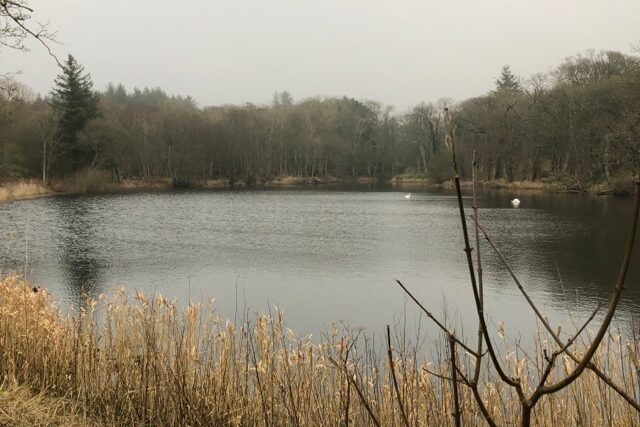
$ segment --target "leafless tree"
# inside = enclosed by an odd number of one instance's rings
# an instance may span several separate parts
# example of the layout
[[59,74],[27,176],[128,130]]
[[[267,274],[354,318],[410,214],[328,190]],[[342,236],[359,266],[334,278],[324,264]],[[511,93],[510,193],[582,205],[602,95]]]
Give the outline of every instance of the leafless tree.
[[[31,38],[41,44],[47,51],[50,56],[60,65],[60,63],[50,47],[51,44],[55,42],[55,33],[50,30],[48,23],[42,23],[35,21],[32,16],[34,11],[25,0],[0,0],[0,49],[5,48],[23,51],[29,51],[27,44],[27,40]],[[14,82],[15,70],[7,71],[3,70],[0,73],[0,92],[5,96],[12,97],[15,86]]]

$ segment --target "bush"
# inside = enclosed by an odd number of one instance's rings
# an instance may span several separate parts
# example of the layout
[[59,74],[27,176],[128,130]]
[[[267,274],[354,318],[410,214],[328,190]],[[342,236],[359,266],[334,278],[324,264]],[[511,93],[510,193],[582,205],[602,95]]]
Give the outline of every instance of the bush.
[[109,191],[111,189],[113,182],[111,174],[105,171],[96,169],[86,169],[77,173],[74,177],[71,192],[82,194],[87,193],[101,193]]

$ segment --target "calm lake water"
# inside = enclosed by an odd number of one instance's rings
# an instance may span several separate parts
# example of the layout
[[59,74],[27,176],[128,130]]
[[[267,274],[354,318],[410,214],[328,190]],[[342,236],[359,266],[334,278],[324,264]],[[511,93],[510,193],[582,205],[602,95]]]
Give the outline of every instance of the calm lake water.
[[[433,312],[442,313],[443,307],[467,334],[475,334],[473,303],[454,193],[438,190],[414,192],[409,200],[403,192],[316,190],[237,190],[48,198],[0,204],[0,261],[4,271],[26,271],[28,278],[46,287],[65,304],[76,304],[84,293],[96,295],[122,287],[165,295],[180,301],[205,301],[215,296],[218,311],[232,320],[237,312],[267,311],[276,304],[284,309],[287,324],[299,334],[316,333],[339,321],[380,334],[386,323],[415,324],[419,312],[393,281],[400,278]],[[556,323],[585,318],[608,293],[616,275],[628,230],[633,200],[525,192],[486,191],[480,195],[481,219],[535,300]],[[494,325],[505,320],[508,334],[530,333],[536,320],[489,246],[483,242],[487,310]],[[640,304],[640,248],[635,256],[617,323],[628,324]],[[520,209],[512,209],[509,200],[517,196],[521,201]]]

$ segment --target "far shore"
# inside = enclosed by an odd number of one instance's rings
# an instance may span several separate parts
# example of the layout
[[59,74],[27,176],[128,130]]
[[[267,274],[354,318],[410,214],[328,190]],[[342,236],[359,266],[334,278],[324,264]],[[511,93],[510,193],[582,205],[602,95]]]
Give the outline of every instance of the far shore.
[[[39,180],[18,180],[0,183],[0,202],[66,195],[99,194],[121,194],[137,192],[168,191],[179,189],[197,189],[262,188],[319,187],[337,185],[369,185],[384,184],[400,189],[453,188],[453,181],[437,183],[424,178],[397,176],[388,180],[380,180],[374,177],[339,178],[330,176],[324,177],[304,177],[284,176],[268,181],[249,184],[244,181],[225,178],[187,182],[175,181],[170,178],[140,179],[125,179],[115,183],[104,179],[90,179],[58,180],[46,184]],[[598,184],[585,189],[572,187],[558,183],[550,183],[538,181],[517,181],[496,180],[476,183],[480,188],[553,192],[560,193],[586,193],[596,195],[610,195],[623,196],[631,194],[625,189],[626,185],[612,184]],[[462,181],[462,188],[471,188],[472,181]]]

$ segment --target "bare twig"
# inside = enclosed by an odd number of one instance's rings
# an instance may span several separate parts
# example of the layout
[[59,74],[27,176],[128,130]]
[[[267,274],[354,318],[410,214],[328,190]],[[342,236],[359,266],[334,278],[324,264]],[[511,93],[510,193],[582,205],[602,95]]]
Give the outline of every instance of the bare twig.
[[501,365],[489,335],[484,314],[484,310],[478,288],[473,264],[465,215],[456,156],[455,145],[454,129],[448,116],[448,109],[447,116],[449,124],[448,144],[452,153],[452,159],[455,175],[454,179],[458,203],[460,218],[465,246],[464,250],[469,270],[469,274],[478,317],[482,332],[487,345],[487,349],[495,369],[502,381],[514,388],[522,401],[525,398],[520,379],[508,376]]
[[547,379],[553,368],[556,358],[567,350],[581,334],[591,321],[592,321],[602,305],[599,304],[589,317],[574,335],[568,340],[564,346],[552,353],[551,357],[548,357],[545,351],[545,357],[548,363],[546,368],[542,376],[541,376],[538,388],[544,387]]
[[[437,373],[424,367],[421,369],[430,375],[431,375],[437,378],[448,381],[454,381],[454,379],[451,377]],[[464,380],[460,379],[456,379],[455,381],[459,383],[464,383],[466,384]]]
[[50,47],[48,42],[55,42],[55,34],[48,31],[47,24],[40,24],[39,30],[34,30],[28,27],[24,22],[31,17],[29,14],[35,11],[21,2],[8,0],[0,0],[0,15],[3,15],[18,28],[9,29],[9,33],[5,36],[12,40],[9,44],[2,43],[15,49],[26,50],[25,46],[22,44],[22,40],[26,37],[30,36],[41,44],[46,49],[48,53],[56,62],[61,69],[63,67],[61,63]]
[[[497,424],[496,424],[483,401],[479,391],[477,383],[472,383],[460,369],[456,367],[458,374],[462,380],[458,380],[468,386],[471,390],[482,414],[485,419],[490,427],[497,427]],[[435,373],[430,373],[433,375]]]
[[455,337],[455,335],[441,322],[428,310],[423,306],[407,288],[403,285],[401,281],[396,280],[396,282],[404,291],[418,306],[427,316],[430,319],[448,336],[454,336],[455,341],[470,354],[477,358],[478,354],[472,349],[463,342]]
[[[558,333],[554,330],[528,294],[526,290],[513,271],[504,256],[493,241],[488,233],[479,222],[478,227],[500,260],[511,276],[519,290],[522,294],[544,327],[560,348],[565,346]],[[587,368],[596,374],[598,378],[610,387],[628,403],[640,412],[640,404],[608,376],[592,362],[588,362]],[[580,363],[580,359],[572,352],[567,348],[564,352],[576,363]]]
[[623,291],[635,242],[635,238],[640,210],[640,181],[636,185],[636,195],[634,211],[629,235],[618,278],[614,287],[613,292],[606,315],[596,335],[579,364],[565,379],[553,385],[544,387],[540,391],[540,395],[552,393],[558,391],[572,383],[582,372],[589,364],[598,347],[605,335],[612,320]]
[[457,362],[456,364],[455,338],[451,334],[448,338],[450,353],[451,372],[452,378],[451,384],[452,383],[454,402],[454,411],[453,416],[456,427],[461,427],[461,415],[459,398],[457,376]]
[[[484,305],[483,282],[483,274],[481,258],[480,242],[478,225],[478,205],[476,197],[477,169],[476,152],[474,149],[472,164],[472,183],[473,205],[473,214],[476,226],[475,231],[476,251],[477,263],[478,285],[481,305]],[[482,329],[479,324],[478,329],[478,335],[477,352],[480,356],[476,362],[476,364],[473,379],[473,384],[478,382],[481,370],[482,362],[483,334]]]
[[374,414],[366,398],[360,389],[355,379],[355,375],[350,375],[345,365],[344,367],[339,364],[332,358],[327,359],[338,368],[344,371],[345,375],[349,381],[355,389],[362,403],[370,417],[372,421],[376,426],[380,427],[381,425],[377,418]]
[[402,418],[406,427],[409,427],[408,419],[405,412],[404,405],[402,401],[395,372],[395,369],[391,346],[390,328],[387,324],[387,349],[390,369],[392,376],[395,391]]

